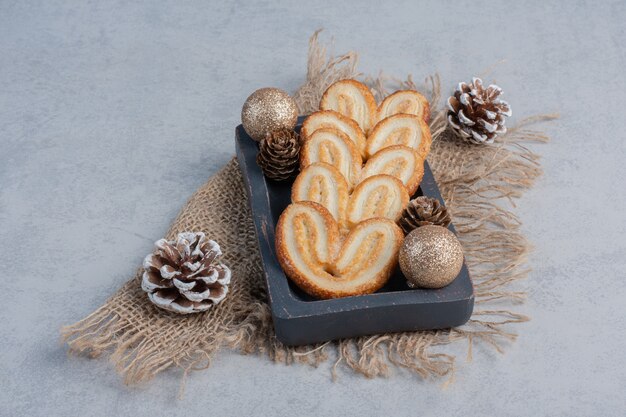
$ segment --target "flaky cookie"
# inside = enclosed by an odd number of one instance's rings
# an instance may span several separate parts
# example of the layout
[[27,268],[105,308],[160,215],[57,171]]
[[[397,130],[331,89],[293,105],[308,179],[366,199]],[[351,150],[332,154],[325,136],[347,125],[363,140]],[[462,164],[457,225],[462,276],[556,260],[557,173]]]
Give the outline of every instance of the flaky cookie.
[[362,179],[379,174],[385,174],[393,176],[402,181],[411,197],[415,193],[423,177],[424,171],[424,161],[414,149],[400,145],[394,145],[382,149],[372,156],[365,165],[361,173]]
[[337,169],[326,163],[314,163],[303,169],[294,182],[291,194],[292,202],[311,201],[324,206],[338,223],[341,229],[350,229],[361,221],[376,217],[385,218],[396,221],[409,201],[409,194],[403,183],[395,177],[384,174],[370,176],[358,184],[351,193],[349,193],[346,181]]
[[355,144],[350,140],[346,134],[335,128],[322,128],[314,131],[307,139],[302,146],[300,154],[300,162],[301,170],[312,164],[318,162],[328,163],[338,169],[348,182],[351,189],[356,184],[359,179],[362,166],[362,160],[361,155]]
[[276,251],[279,263],[288,277],[305,292],[317,298],[326,299],[374,293],[387,282],[397,263],[398,252],[404,237],[400,228],[392,220],[376,218],[363,221],[350,231],[342,243],[339,234],[339,227],[331,214],[321,205],[311,202],[291,203],[280,216],[276,229]]
[[343,132],[356,146],[363,158],[365,154],[366,137],[359,125],[353,120],[333,110],[316,111],[310,115],[304,120],[301,131],[301,138],[305,141],[311,136],[314,131],[323,128],[334,128]]
[[384,174],[369,176],[356,186],[349,198],[347,209],[346,219],[349,227],[355,227],[358,223],[371,218],[384,218],[397,221],[408,203],[410,198],[407,190],[403,183],[398,179],[392,176]]
[[347,79],[338,81],[329,86],[322,96],[320,103],[320,110],[333,110],[356,121],[366,135],[375,123],[377,112],[377,107],[375,99],[369,88],[360,82],[352,79]]
[[291,202],[309,201],[317,203],[325,207],[339,224],[345,224],[346,210],[349,199],[349,185],[341,173],[332,165],[318,162],[310,165],[303,169],[296,178],[292,186],[291,195]]
[[430,117],[430,108],[428,100],[421,94],[413,90],[399,90],[387,96],[379,106],[377,110],[377,121],[380,121],[390,116],[397,114],[412,114],[421,118],[428,124]]
[[425,159],[429,152],[432,140],[429,125],[419,117],[411,114],[397,114],[388,117],[378,122],[371,132],[367,139],[366,152],[368,158],[383,148],[394,145],[403,145],[412,148],[417,151],[421,158]]

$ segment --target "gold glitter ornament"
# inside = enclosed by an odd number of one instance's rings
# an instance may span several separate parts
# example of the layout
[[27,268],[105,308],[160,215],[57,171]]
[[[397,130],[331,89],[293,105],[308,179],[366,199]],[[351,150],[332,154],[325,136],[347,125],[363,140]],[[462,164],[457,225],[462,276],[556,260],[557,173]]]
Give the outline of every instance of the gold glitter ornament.
[[280,129],[285,129],[292,130],[296,125],[298,113],[296,103],[287,92],[277,88],[262,88],[257,90],[248,97],[243,106],[241,116],[243,126],[247,134],[256,141],[260,141],[265,138],[267,134]]
[[441,288],[449,284],[457,277],[462,267],[464,258],[462,247],[456,236],[445,227],[433,225],[418,227],[406,236],[399,252],[399,260],[400,268],[407,279],[409,287],[436,288]]

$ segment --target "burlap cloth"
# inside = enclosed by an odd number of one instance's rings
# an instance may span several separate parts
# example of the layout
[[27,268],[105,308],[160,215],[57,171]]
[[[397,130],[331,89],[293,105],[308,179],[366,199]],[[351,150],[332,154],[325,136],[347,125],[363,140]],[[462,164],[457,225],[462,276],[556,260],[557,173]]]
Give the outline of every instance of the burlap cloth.
[[[369,377],[387,375],[392,367],[405,368],[423,377],[453,375],[455,358],[447,344],[465,343],[470,357],[474,343],[489,346],[500,352],[506,343],[517,338],[511,327],[529,319],[515,312],[515,304],[521,302],[526,294],[517,282],[527,275],[525,263],[529,246],[519,230],[520,222],[510,210],[512,201],[530,187],[541,172],[537,155],[524,146],[527,142],[548,140],[543,134],[522,128],[528,123],[555,117],[550,115],[526,120],[503,136],[492,146],[473,146],[454,139],[445,128],[445,111],[435,112],[431,125],[434,141],[428,159],[459,234],[474,283],[476,299],[475,313],[465,326],[447,330],[387,334],[335,341],[314,346],[286,347],[275,339],[263,278],[255,231],[239,167],[234,159],[197,191],[182,209],[166,236],[169,240],[181,231],[203,231],[211,238],[219,242],[224,252],[224,262],[231,267],[233,274],[231,290],[226,300],[208,312],[195,315],[179,316],[159,310],[150,303],[140,287],[140,271],[102,306],[81,321],[61,329],[71,351],[96,357],[106,353],[127,384],[149,380],[161,371],[174,366],[186,372],[207,367],[221,347],[233,348],[247,354],[256,353],[286,364],[300,362],[316,365],[329,359],[334,360],[333,376],[340,365]],[[325,49],[317,42],[317,32],[311,39],[306,83],[295,94],[302,115],[317,109],[321,93],[335,80],[362,76],[356,72],[357,55],[352,52],[336,57],[327,58]],[[380,99],[389,87],[416,87],[410,77],[403,82],[361,77],[367,81]],[[439,80],[432,76],[420,90],[429,92],[432,109],[438,109]]]

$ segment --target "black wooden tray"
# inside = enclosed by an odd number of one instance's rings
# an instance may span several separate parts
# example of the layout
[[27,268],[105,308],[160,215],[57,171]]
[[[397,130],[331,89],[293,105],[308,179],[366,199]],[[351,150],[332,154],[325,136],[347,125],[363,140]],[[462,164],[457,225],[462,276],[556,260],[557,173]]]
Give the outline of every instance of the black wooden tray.
[[[279,216],[289,203],[292,181],[280,182],[266,179],[255,162],[258,146],[246,133],[241,125],[236,128],[236,140],[237,156],[246,186],[258,239],[271,310],[277,338],[287,345],[300,345],[365,335],[416,330],[448,328],[464,324],[472,314],[474,302],[473,286],[465,263],[456,279],[449,285],[441,289],[412,289],[407,286],[405,278],[398,268],[384,287],[374,294],[327,300],[316,300],[302,291],[286,277],[277,260],[274,245],[275,229]],[[425,173],[420,187],[414,196],[426,195],[443,201],[428,163],[425,163]],[[456,234],[454,227],[450,224],[449,229]],[[302,121],[300,117],[297,129]]]

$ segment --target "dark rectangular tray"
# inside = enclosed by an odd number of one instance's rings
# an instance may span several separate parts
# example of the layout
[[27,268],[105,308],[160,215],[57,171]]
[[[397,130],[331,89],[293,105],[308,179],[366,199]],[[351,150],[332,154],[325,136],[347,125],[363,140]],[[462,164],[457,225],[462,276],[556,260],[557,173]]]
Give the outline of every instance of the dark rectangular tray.
[[[292,181],[278,182],[265,178],[255,161],[259,145],[249,137],[241,125],[236,128],[236,142],[237,156],[246,186],[258,239],[273,320],[277,338],[287,345],[300,345],[365,335],[393,332],[448,328],[464,324],[472,314],[474,302],[473,286],[465,263],[457,278],[449,285],[440,289],[412,289],[407,286],[405,278],[398,268],[383,288],[374,294],[327,300],[316,300],[302,291],[286,277],[277,260],[274,245],[275,229],[279,216],[289,203]],[[426,195],[443,201],[427,161],[423,180],[415,196]],[[456,233],[451,224],[448,229]],[[302,121],[300,117],[297,129]]]

